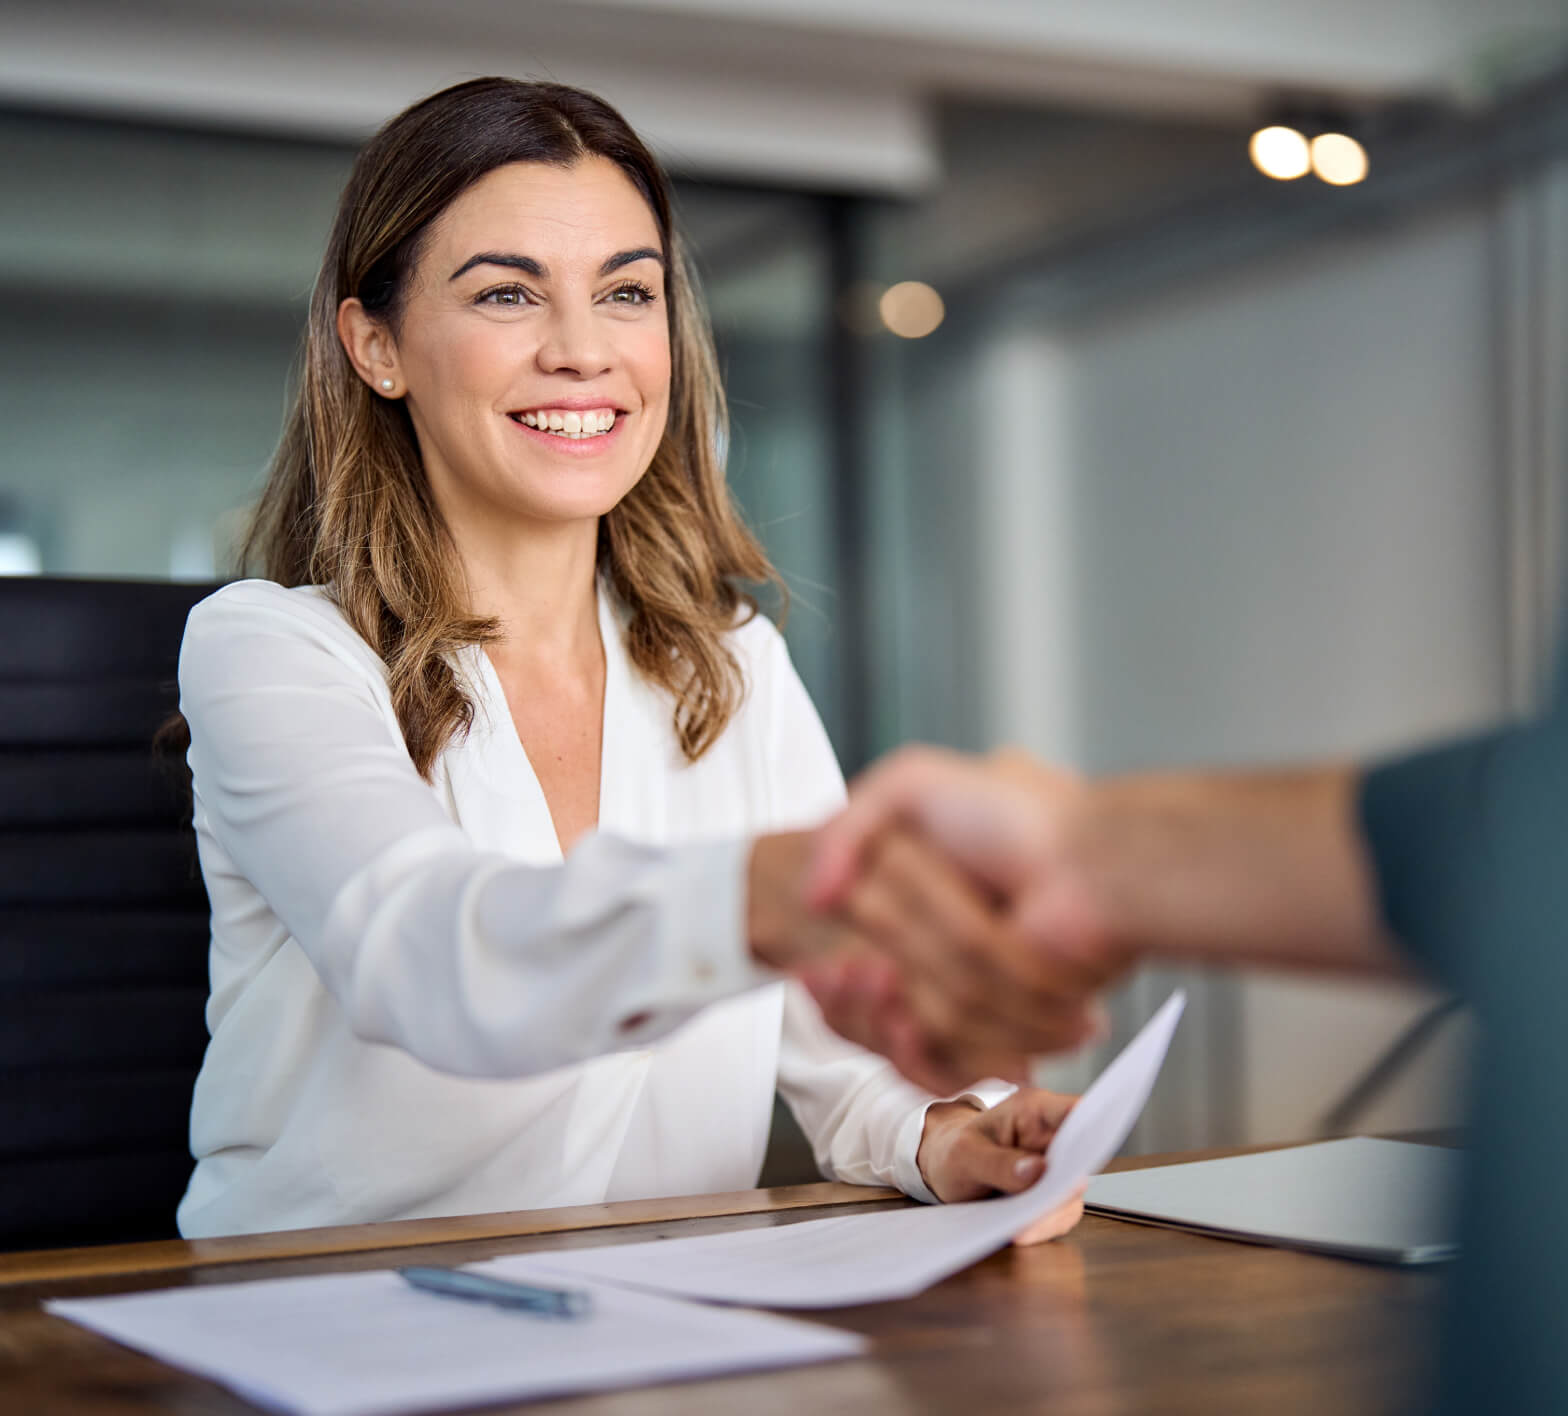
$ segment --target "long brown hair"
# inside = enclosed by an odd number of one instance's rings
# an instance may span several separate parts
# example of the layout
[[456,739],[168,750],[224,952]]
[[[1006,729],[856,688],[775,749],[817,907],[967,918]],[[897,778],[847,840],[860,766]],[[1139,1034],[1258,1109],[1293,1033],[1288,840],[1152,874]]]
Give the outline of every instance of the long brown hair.
[[650,466],[631,492],[600,520],[598,564],[629,614],[625,643],[636,669],[674,697],[674,727],[687,760],[696,760],[715,741],[741,702],[746,685],[723,634],[757,609],[744,583],[781,584],[761,547],[736,513],[723,473],[727,412],[709,329],[672,216],[668,182],[657,161],[616,110],[593,95],[563,85],[490,77],[446,88],[392,118],[360,152],[342,196],[311,302],[297,394],[242,552],[244,561],[278,584],[325,586],[348,621],[383,659],[402,734],[417,769],[426,777],[451,736],[471,725],[474,709],[447,655],[498,635],[496,621],[475,617],[465,604],[452,544],[427,487],[412,423],[402,403],[377,397],[355,373],[335,333],[339,304],[351,296],[395,328],[427,231],[455,199],[494,168],[521,161],[570,166],[590,155],[614,161],[649,203],[665,250],[672,367],[668,423]]

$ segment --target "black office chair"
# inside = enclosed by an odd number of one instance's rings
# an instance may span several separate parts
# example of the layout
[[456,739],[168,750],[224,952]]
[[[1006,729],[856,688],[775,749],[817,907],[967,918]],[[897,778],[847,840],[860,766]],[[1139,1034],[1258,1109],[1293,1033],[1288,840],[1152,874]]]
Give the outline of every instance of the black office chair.
[[175,1209],[189,1175],[188,1120],[192,1085],[206,1041],[208,905],[198,869],[182,774],[153,755],[153,736],[176,704],[175,669],[187,612],[213,585],[0,577],[0,1250],[173,1236]]

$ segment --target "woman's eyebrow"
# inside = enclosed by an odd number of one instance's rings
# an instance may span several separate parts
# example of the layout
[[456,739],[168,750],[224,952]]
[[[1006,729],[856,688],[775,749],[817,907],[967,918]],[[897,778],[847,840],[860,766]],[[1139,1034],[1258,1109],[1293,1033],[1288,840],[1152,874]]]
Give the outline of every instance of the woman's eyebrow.
[[628,265],[644,259],[651,259],[664,266],[664,258],[662,252],[655,248],[644,247],[623,251],[609,258],[601,264],[599,272],[600,276],[606,276]]
[[[449,277],[449,281],[456,279],[479,265],[495,265],[519,270],[540,279],[548,278],[548,268],[534,258],[502,252],[481,252],[470,257]],[[644,259],[650,259],[664,265],[663,253],[656,248],[642,247],[620,252],[606,259],[599,268],[599,274],[604,277],[628,265]]]
[[477,266],[487,264],[517,269],[538,278],[546,278],[548,269],[535,259],[520,255],[497,252],[482,252],[472,256],[453,273],[449,280],[455,280]]

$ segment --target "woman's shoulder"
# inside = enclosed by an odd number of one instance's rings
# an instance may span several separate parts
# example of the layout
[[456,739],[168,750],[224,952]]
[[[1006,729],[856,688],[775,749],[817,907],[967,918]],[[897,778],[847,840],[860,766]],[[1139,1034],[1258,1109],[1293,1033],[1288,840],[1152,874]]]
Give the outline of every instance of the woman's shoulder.
[[[729,627],[719,633],[721,644],[733,657],[748,691],[755,685],[776,680],[780,674],[792,675],[793,669],[784,637],[772,619],[751,601],[747,599],[736,607]],[[608,605],[623,643],[626,637],[630,611],[612,589],[601,586],[601,593],[606,597],[601,603]]]
[[785,639],[774,621],[759,608],[748,604],[737,609],[734,623],[724,634],[726,644],[737,657],[748,677],[755,671],[767,671],[781,661],[787,664],[789,657]]
[[775,699],[781,692],[789,694],[799,680],[784,636],[772,619],[759,608],[744,606],[737,611],[735,622],[724,634],[724,642],[738,665],[744,685],[745,701],[748,706]]
[[736,719],[737,732],[760,745],[767,760],[770,783],[767,829],[790,829],[818,822],[842,804],[843,781],[835,756],[811,697],[793,663],[784,635],[770,618],[759,610],[736,622],[725,638],[741,666],[746,688],[745,700]]
[[196,604],[188,616],[182,657],[212,647],[228,657],[253,655],[267,643],[306,642],[356,666],[373,670],[379,678],[385,670],[378,656],[349,623],[323,586],[288,587],[259,578],[232,582]]
[[332,605],[323,587],[312,585],[287,587],[276,582],[256,577],[229,582],[196,604],[193,611],[205,617],[242,614],[248,611],[259,610],[286,615],[314,614],[321,605]]

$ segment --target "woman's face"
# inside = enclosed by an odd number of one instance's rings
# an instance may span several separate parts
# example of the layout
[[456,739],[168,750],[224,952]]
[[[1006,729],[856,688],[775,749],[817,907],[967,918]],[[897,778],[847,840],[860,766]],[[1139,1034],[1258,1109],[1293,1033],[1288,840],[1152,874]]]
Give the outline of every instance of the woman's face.
[[655,219],[643,197],[614,162],[592,156],[569,168],[525,162],[495,169],[455,200],[433,226],[412,277],[398,328],[382,332],[393,372],[367,371],[378,393],[386,376],[405,397],[433,494],[454,528],[477,516],[557,523],[598,517],[616,505],[646,472],[665,430],[671,374],[664,255]]

